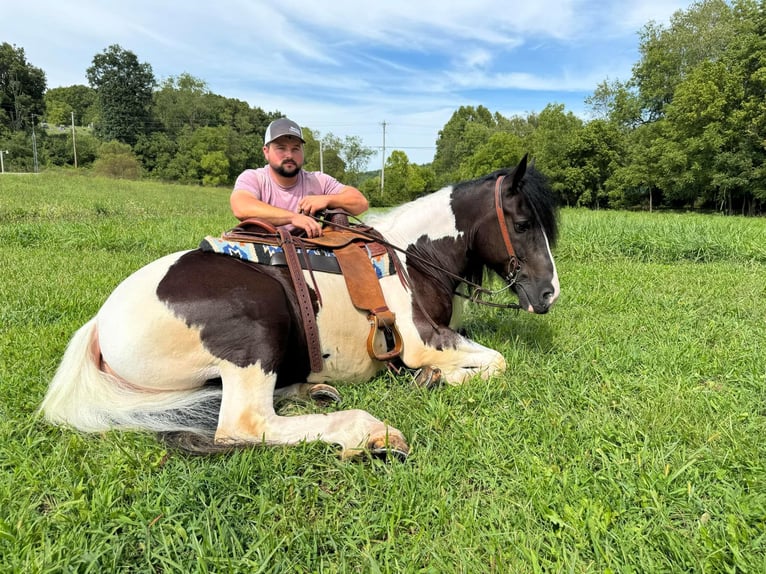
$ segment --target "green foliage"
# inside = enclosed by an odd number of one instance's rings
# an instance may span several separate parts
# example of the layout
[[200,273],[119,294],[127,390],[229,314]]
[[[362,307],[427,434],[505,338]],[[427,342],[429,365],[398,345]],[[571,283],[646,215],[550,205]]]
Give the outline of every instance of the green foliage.
[[24,49],[12,45],[3,41],[0,45],[0,127],[13,131],[25,129],[38,122],[44,111],[44,95],[46,87],[45,72],[27,62]]
[[687,10],[675,12],[668,29],[656,23],[648,23],[642,31],[640,45],[641,59],[634,67],[634,81],[638,88],[644,111],[644,117],[651,121],[663,116],[666,105],[673,101],[675,90],[692,69],[704,62],[716,60],[723,56],[736,30],[733,24],[731,7],[723,0],[704,0],[693,4]]
[[544,172],[549,179],[553,190],[563,199],[566,205],[571,197],[576,202],[582,192],[581,188],[569,191],[573,181],[568,158],[568,153],[583,126],[583,122],[571,112],[566,112],[563,104],[547,105],[538,117],[536,130],[531,134],[529,145],[531,153],[535,160],[537,168]]
[[97,93],[93,88],[81,85],[72,85],[74,86],[53,88],[45,91],[45,104],[46,108],[45,119],[49,125],[71,125],[73,113],[75,125],[86,126],[96,122],[98,118]]
[[211,95],[205,82],[185,73],[176,78],[172,77],[166,79],[160,87],[153,95],[154,115],[161,122],[165,133],[172,137],[177,136],[184,127],[193,130],[199,127],[217,125],[214,107],[210,105]]
[[94,173],[101,176],[120,179],[138,179],[141,174],[141,167],[130,146],[115,140],[101,145],[98,158],[94,163],[93,168]]
[[211,151],[203,155],[200,159],[200,167],[203,174],[202,179],[203,185],[222,186],[228,182],[229,178],[229,162],[223,151]]
[[92,66],[87,69],[87,77],[91,87],[96,90],[100,112],[99,122],[96,126],[97,133],[102,140],[115,140],[134,145],[140,135],[147,132],[151,123],[151,102],[155,81],[151,66],[147,63],[140,63],[134,53],[123,49],[118,45],[111,45],[102,53],[95,55]]
[[[766,257],[761,219],[689,214],[658,214],[562,209],[561,239],[554,253],[562,285],[561,299],[546,317],[468,305],[464,324],[470,337],[503,353],[510,367],[504,375],[428,391],[412,387],[410,375],[383,374],[369,382],[341,387],[345,408],[363,408],[402,429],[413,447],[407,463],[341,462],[330,446],[312,443],[286,447],[257,447],[218,457],[190,457],[169,449],[153,436],[126,431],[87,436],[43,423],[35,413],[71,334],[95,313],[113,288],[136,268],[167,253],[196,246],[202,237],[232,227],[227,190],[48,173],[37,176],[6,176],[0,188],[0,501],[0,571],[18,572],[762,572],[766,566],[766,446],[763,300]],[[338,408],[288,404],[280,413],[287,416]]]
[[438,175],[440,183],[448,183],[459,179],[457,173],[461,163],[473,154],[476,148],[487,140],[492,133],[497,129],[497,120],[486,107],[461,106],[452,116],[439,133],[436,143],[436,150],[433,163],[434,169]]
[[374,154],[374,150],[363,146],[361,138],[354,136],[346,136],[343,140],[331,133],[323,135],[308,128],[303,128],[305,142],[304,149],[305,169],[312,171],[323,171],[344,183],[357,187],[359,186],[363,175],[362,171],[370,157]]
[[499,132],[490,135],[486,142],[479,144],[472,155],[464,160],[460,165],[457,173],[459,180],[471,180],[490,173],[498,169],[511,167],[517,165],[526,151],[524,141],[516,134],[509,132]]
[[360,190],[364,193],[373,207],[385,207],[398,205],[412,200],[423,194],[436,189],[436,176],[431,166],[421,166],[410,163],[406,153],[395,149],[387,158],[384,175],[384,187],[382,191],[380,177],[374,177],[364,180],[360,186]]
[[31,148],[31,141],[28,135],[21,131],[11,133],[7,138],[0,139],[0,147],[5,153],[3,154],[4,170],[7,172],[32,172],[34,168],[31,155],[29,151]]
[[78,129],[75,133],[74,143],[71,128],[59,133],[47,134],[41,141],[43,154],[47,165],[60,166],[74,166],[75,147],[76,149],[78,167],[90,166],[96,160],[101,142],[86,129]]

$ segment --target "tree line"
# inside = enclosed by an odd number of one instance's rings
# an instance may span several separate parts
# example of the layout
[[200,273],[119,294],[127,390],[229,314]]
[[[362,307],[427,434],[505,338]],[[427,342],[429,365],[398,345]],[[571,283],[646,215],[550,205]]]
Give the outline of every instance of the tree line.
[[[361,189],[374,205],[393,205],[453,182],[473,178],[513,165],[527,152],[550,181],[562,205],[596,208],[667,208],[715,210],[727,213],[762,214],[766,193],[766,0],[701,0],[674,14],[667,26],[649,22],[639,32],[639,57],[628,80],[604,80],[586,100],[590,115],[585,120],[553,102],[538,113],[508,117],[481,106],[460,106],[439,132],[432,163],[414,165],[403,151],[394,149],[386,159],[383,182],[379,171],[366,171],[368,159],[376,152],[356,137],[340,137],[306,129],[306,169],[320,169]],[[23,49],[6,43],[0,45],[0,148],[8,150],[8,162],[16,171],[31,171],[37,166],[75,166],[115,177],[144,177],[204,185],[231,185],[242,169],[262,165],[262,136],[269,122],[284,114],[212,93],[204,81],[186,73],[157,82],[149,64],[140,62],[134,53],[115,44],[95,56],[86,73],[89,84],[47,89],[44,72],[27,61]]]

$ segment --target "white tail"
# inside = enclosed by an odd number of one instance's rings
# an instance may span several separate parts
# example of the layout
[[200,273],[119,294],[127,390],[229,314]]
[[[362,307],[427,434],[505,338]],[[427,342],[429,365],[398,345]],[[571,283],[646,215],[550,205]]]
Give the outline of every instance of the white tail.
[[40,409],[51,423],[68,425],[85,432],[98,432],[116,428],[168,432],[183,431],[209,435],[214,432],[220,407],[220,388],[205,388],[186,391],[146,392],[122,384],[114,377],[101,370],[94,352],[97,334],[95,317],[74,334],[66,350],[61,363],[49,387]]

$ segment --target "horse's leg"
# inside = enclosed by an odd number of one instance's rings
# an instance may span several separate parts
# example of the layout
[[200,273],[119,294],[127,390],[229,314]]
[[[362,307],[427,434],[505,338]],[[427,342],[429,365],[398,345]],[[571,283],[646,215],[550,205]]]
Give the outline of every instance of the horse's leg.
[[498,352],[473,341],[454,332],[450,331],[449,343],[438,347],[424,343],[414,337],[406,342],[403,358],[405,364],[411,368],[421,369],[415,376],[415,382],[418,386],[431,387],[441,382],[455,385],[460,384],[476,376],[487,379],[506,370],[506,359]]
[[275,402],[290,400],[301,402],[306,402],[311,401],[322,404],[341,403],[341,398],[340,394],[336,388],[330,385],[322,383],[297,383],[289,386],[276,389],[274,393]]
[[354,456],[368,450],[374,453],[390,452],[405,457],[409,449],[401,432],[361,410],[350,410],[324,414],[314,414],[283,417],[276,414],[273,403],[277,373],[264,372],[259,363],[242,368],[230,363],[221,364],[220,368],[223,384],[222,403],[215,438],[217,444],[295,444],[304,441],[318,440],[342,446],[342,457]]

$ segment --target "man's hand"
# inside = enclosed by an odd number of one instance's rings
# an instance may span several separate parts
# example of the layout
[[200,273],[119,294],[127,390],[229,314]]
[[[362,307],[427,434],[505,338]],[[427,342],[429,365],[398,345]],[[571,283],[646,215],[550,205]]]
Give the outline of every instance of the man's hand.
[[302,213],[294,214],[294,215],[290,222],[293,225],[297,228],[302,229],[308,238],[318,237],[322,235],[322,228],[321,223],[309,216]]
[[314,215],[325,210],[329,207],[330,200],[332,196],[326,195],[309,195],[304,197],[299,201],[298,206],[299,213]]

